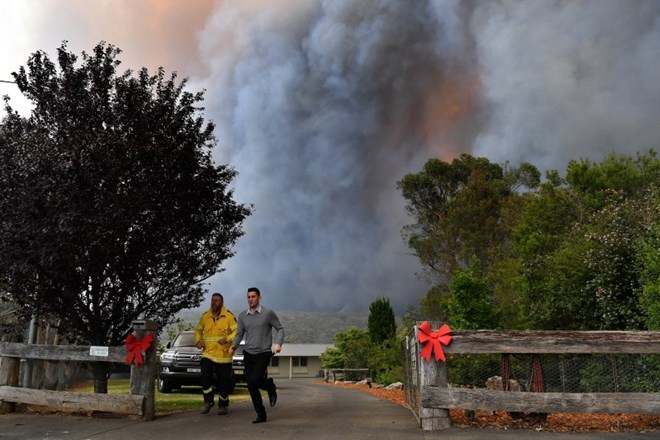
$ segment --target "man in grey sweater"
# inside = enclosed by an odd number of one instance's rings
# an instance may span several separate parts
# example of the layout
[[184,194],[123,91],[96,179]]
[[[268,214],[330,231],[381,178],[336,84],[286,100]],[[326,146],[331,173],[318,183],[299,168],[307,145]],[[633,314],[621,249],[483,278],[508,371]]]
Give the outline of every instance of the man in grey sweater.
[[266,412],[259,389],[267,390],[271,407],[275,405],[277,400],[276,386],[271,378],[266,379],[266,371],[272,355],[280,352],[284,337],[284,331],[279,319],[274,311],[261,305],[260,301],[261,297],[259,289],[255,287],[250,287],[247,292],[248,310],[241,312],[238,318],[238,329],[229,352],[232,356],[242,339],[245,340],[244,351],[244,360],[245,372],[248,389],[257,417],[252,423],[262,423],[267,421]]

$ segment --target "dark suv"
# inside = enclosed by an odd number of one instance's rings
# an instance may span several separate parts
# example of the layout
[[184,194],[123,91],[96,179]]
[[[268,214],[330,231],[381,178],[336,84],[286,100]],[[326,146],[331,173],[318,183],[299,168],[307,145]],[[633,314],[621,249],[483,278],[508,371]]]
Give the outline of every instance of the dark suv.
[[[238,382],[245,382],[244,365],[244,347],[245,341],[241,341],[234,354],[232,360],[233,378],[234,385]],[[268,379],[268,368],[264,373],[264,378]]]
[[244,356],[243,352],[244,348],[244,341],[242,341],[236,349],[232,359],[232,367],[233,371],[234,383],[239,382],[245,382],[244,365]]
[[[185,385],[201,386],[201,349],[196,348],[195,343],[195,331],[182,331],[170,342],[166,346],[166,350],[160,355],[160,364],[158,386],[158,390],[163,393],[168,393]],[[232,363],[233,369],[232,382],[230,388],[230,393],[233,393],[236,382],[244,382],[243,347],[242,342],[234,354]]]
[[160,392],[167,393],[179,388],[183,385],[200,385],[200,381],[201,369],[200,365],[201,357],[201,350],[195,346],[195,335],[194,331],[183,331],[176,336],[174,340],[167,343],[166,350],[160,355],[160,363],[158,389]]

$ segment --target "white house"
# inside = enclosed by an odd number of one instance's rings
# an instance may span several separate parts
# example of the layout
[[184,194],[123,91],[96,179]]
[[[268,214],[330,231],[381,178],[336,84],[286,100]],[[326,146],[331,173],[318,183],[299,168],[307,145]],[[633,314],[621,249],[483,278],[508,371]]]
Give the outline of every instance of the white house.
[[274,378],[286,378],[290,379],[299,378],[323,377],[320,360],[320,355],[328,348],[334,347],[334,344],[306,344],[284,343],[280,353],[271,358],[271,362],[268,368],[268,376]]

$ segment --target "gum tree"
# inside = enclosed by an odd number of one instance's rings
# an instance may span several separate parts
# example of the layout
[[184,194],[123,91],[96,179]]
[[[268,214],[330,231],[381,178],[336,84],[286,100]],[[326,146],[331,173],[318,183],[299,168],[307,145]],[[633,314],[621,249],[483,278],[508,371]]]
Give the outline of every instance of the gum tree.
[[[12,299],[26,311],[56,318],[68,339],[91,345],[121,345],[133,319],[147,317],[168,325],[179,310],[199,305],[205,293],[201,282],[220,271],[222,262],[233,255],[231,248],[242,234],[242,223],[251,209],[234,201],[230,185],[236,174],[230,166],[214,164],[210,152],[216,144],[213,124],[205,121],[199,106],[204,94],[185,91],[186,81],[178,81],[175,73],[167,77],[162,67],[152,75],[146,70],[118,72],[120,49],[103,42],[79,58],[68,50],[65,42],[57,51],[56,61],[42,51],[36,51],[14,76],[19,89],[34,104],[29,118],[20,117],[5,97],[5,115],[0,126],[0,275]],[[106,364],[95,365],[95,392],[107,392]]]

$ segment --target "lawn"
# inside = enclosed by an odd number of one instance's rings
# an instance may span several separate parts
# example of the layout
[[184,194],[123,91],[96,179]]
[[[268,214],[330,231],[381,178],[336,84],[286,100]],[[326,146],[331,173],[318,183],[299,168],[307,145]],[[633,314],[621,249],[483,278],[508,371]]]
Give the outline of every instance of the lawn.
[[[182,411],[201,408],[203,401],[201,387],[183,387],[170,393],[160,393],[156,388],[155,395],[155,399],[156,413],[158,414]],[[130,379],[113,379],[108,381],[108,394],[130,394]],[[235,388],[234,392],[230,397],[230,402],[236,402],[248,400],[250,399],[248,391],[245,385],[238,384]],[[87,381],[69,390],[69,391],[93,393],[93,385],[92,381]],[[217,395],[215,400],[217,404]]]

